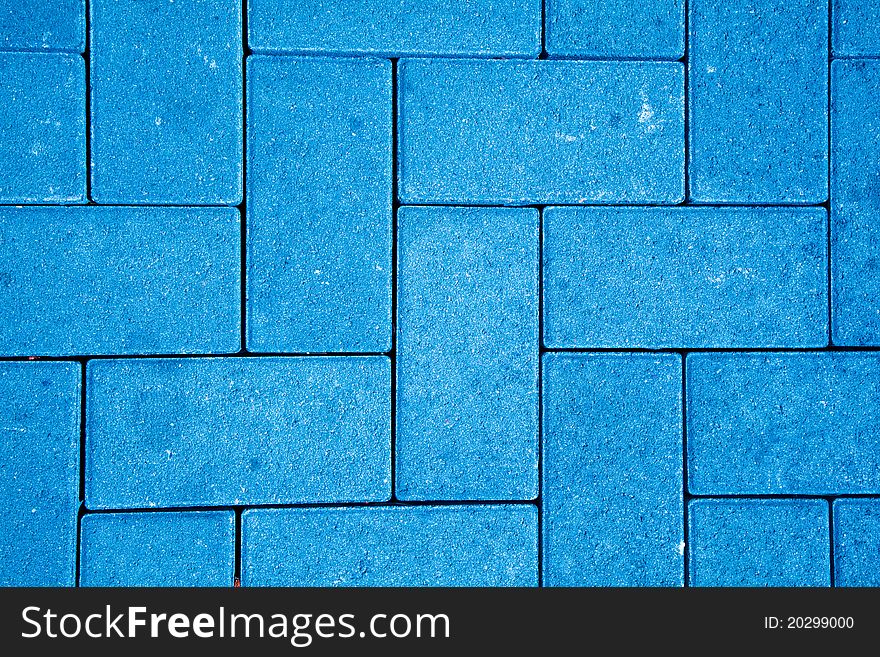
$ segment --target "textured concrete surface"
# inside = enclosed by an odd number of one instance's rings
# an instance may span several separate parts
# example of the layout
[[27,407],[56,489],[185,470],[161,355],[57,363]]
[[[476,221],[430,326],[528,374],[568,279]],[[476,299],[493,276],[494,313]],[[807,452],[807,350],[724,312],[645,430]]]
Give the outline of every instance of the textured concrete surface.
[[438,54],[447,55],[506,57],[535,57],[541,52],[541,0],[470,0],[465,3],[442,0],[354,0],[304,0],[296,3],[283,0],[249,0],[249,43],[255,52],[335,54],[377,54],[390,56]]
[[853,346],[880,345],[880,201],[880,104],[876,101],[880,95],[880,61],[834,61],[831,68],[833,94],[831,132],[832,292],[832,337],[835,344]]
[[835,582],[836,586],[851,587],[880,586],[880,569],[877,562],[880,557],[880,499],[856,499],[836,499],[833,504],[834,530],[834,558]]
[[248,60],[248,348],[255,351],[290,352],[386,351],[391,347],[392,153],[391,96],[391,67],[388,61],[303,58],[253,57]]
[[233,582],[235,555],[235,515],[233,511],[144,513],[104,513],[85,516],[82,521],[80,586],[168,586],[181,587],[204,586],[228,586]]
[[0,53],[0,133],[4,134],[0,146],[0,203],[78,203],[86,201],[86,157],[85,66],[81,56],[68,54]]
[[538,245],[538,212],[531,209],[500,209],[404,208],[398,212],[397,434],[397,496],[404,500],[532,499],[538,494]]
[[550,586],[680,586],[683,582],[684,542],[683,538],[681,388],[681,358],[674,354],[552,354],[544,356],[543,469],[542,495],[543,515],[543,582]]
[[724,0],[692,0],[689,4],[689,33],[690,197],[697,202],[748,203],[821,203],[828,199],[828,0],[752,0],[743,3]]
[[544,213],[544,341],[550,347],[611,348],[626,347],[665,348],[821,347],[827,343],[827,212],[823,209],[721,208],[548,208]]
[[833,5],[832,22],[832,46],[835,56],[880,56],[880,0],[832,0]]
[[552,57],[565,57],[647,59],[676,60],[684,55],[685,5],[684,0],[651,0],[635,3],[624,0],[545,0],[546,26],[546,49]]
[[533,586],[537,583],[537,509],[530,505],[486,505],[471,507],[438,507],[434,506],[339,509],[334,508],[250,510],[243,513],[242,585],[248,586]]
[[880,255],[880,65],[878,0],[544,0],[298,0],[0,0],[0,433],[5,441],[0,466],[0,584],[501,585],[875,585],[879,561],[875,511],[880,495]]
[[92,119],[91,156],[92,198],[99,203],[203,205],[240,203],[242,195],[243,110],[242,33],[240,4],[234,0],[193,0],[173,3],[166,0],[91,0],[91,99]]
[[76,572],[77,512],[79,506],[80,402],[81,367],[75,363],[26,363],[0,362],[0,432],[3,448],[0,458],[0,488],[4,496],[4,503],[0,509],[0,525],[3,531],[0,541],[0,586],[69,586],[75,583]]
[[681,64],[645,62],[473,61],[437,59],[404,61],[399,68],[399,196],[404,203],[456,203],[514,205],[538,203],[677,203],[684,197],[684,72]]
[[85,0],[0,0],[0,50],[17,51],[65,52],[82,53],[85,47]]
[[689,503],[690,536],[693,545],[690,557],[690,581],[693,586],[828,586],[830,582],[828,520],[828,503],[824,500],[694,500]]
[[86,413],[86,505],[90,508],[134,508],[293,503],[386,501],[390,495],[390,367],[386,357],[358,358],[152,359],[90,361],[87,372],[88,397]]
[[690,492],[697,494],[787,494],[828,495],[852,493],[880,493],[880,447],[876,439],[880,420],[876,411],[880,398],[880,354],[860,353],[733,353],[729,354],[696,354],[687,356],[688,450]]
[[240,279],[239,214],[231,208],[114,208],[0,207],[0,244],[4,256],[0,268],[0,349],[4,355],[40,355],[204,353],[235,352],[240,348]]

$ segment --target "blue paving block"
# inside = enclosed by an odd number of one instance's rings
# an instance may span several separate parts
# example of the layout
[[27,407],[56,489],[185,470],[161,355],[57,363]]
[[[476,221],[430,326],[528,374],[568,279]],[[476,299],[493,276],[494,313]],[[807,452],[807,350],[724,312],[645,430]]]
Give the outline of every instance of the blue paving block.
[[204,586],[232,586],[235,563],[235,515],[233,511],[193,512],[92,514],[84,516],[81,522],[81,549],[80,586],[168,586],[181,587]]
[[825,209],[721,208],[548,208],[544,213],[544,338],[548,347],[642,347],[653,348],[825,346],[827,342],[827,217]]
[[93,509],[267,504],[313,502],[360,502],[388,500],[390,493],[390,367],[386,357],[264,358],[146,359],[89,361],[87,373],[89,390],[87,406],[86,505]]
[[465,3],[440,0],[348,0],[341,2],[330,0],[304,0],[296,3],[283,0],[248,0],[249,45],[256,52],[284,52],[328,54],[371,54],[391,56],[411,55],[522,56],[537,56],[541,51],[541,0],[470,0]]
[[239,0],[195,0],[176,2],[165,0],[91,0],[90,71],[92,98],[92,198],[99,203],[152,204],[239,204],[242,194],[243,105],[241,6]]
[[832,233],[832,340],[837,345],[880,345],[880,175],[880,103],[880,62],[836,61],[832,65],[832,166],[831,189]]
[[833,0],[832,39],[832,48],[835,56],[880,56],[880,0]]
[[27,51],[59,51],[81,53],[85,47],[85,0],[0,0],[0,50]]
[[818,587],[830,585],[828,503],[823,500],[692,500],[689,504],[689,548],[690,582],[691,586]]
[[240,279],[239,214],[232,208],[11,208],[0,208],[0,325],[0,355],[154,354],[158,353],[233,352],[240,349]]
[[687,356],[687,396],[689,485],[691,494],[803,494],[880,493],[880,444],[876,439],[880,426],[876,410],[880,404],[880,355],[865,353],[758,353],[694,354]]
[[546,48],[550,56],[606,58],[663,59],[673,60],[684,56],[684,0],[648,0],[636,3],[619,0],[545,0],[546,12]]
[[86,192],[85,63],[80,55],[32,53],[1,53],[0,58],[0,134],[4,135],[0,143],[0,203],[76,203],[85,201]]
[[281,509],[244,511],[242,523],[242,585],[250,586],[536,586],[538,570],[537,546],[538,525],[536,508],[530,505],[488,505],[478,506]]
[[0,586],[69,586],[75,584],[77,513],[79,505],[80,397],[81,370],[78,363],[48,362],[32,363],[0,362],[0,432],[3,448],[0,458],[0,491],[4,501],[0,515]]
[[250,57],[248,65],[248,348],[255,351],[292,352],[385,351],[391,348],[392,153],[391,68],[389,61]]
[[454,500],[483,499],[531,499],[537,496],[538,370],[538,212],[532,209],[401,208],[398,213],[398,317],[396,423],[396,493],[399,499]]
[[544,584],[551,586],[682,586],[684,573],[681,394],[681,358],[672,354],[547,354],[543,361],[543,562]]
[[835,585],[845,587],[880,586],[880,499],[838,499],[833,502],[834,537]]
[[689,30],[690,196],[694,201],[748,203],[820,203],[828,199],[828,0],[752,0],[732,3],[727,0],[691,0]]
[[399,66],[399,195],[403,203],[462,203],[481,204],[677,202],[683,199],[684,173],[684,92],[683,67],[679,63],[631,62],[490,61],[437,59],[403,61]]

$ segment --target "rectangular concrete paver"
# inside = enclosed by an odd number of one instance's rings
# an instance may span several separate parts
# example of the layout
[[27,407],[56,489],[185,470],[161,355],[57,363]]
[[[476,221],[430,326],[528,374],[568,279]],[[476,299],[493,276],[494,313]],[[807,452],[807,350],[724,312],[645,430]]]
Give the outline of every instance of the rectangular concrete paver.
[[299,2],[287,2],[283,0],[249,0],[249,43],[255,52],[335,54],[422,55],[533,57],[541,52],[541,0],[470,0],[465,3],[440,0],[306,0]]
[[875,411],[880,399],[880,354],[860,353],[729,353],[725,354],[692,354],[687,357],[688,464],[690,493],[703,495],[774,494],[828,495],[854,493],[880,493],[880,444],[875,438],[880,420]]
[[80,586],[115,586],[138,587],[150,586],[175,587],[210,586],[230,586],[234,578],[235,555],[235,515],[233,511],[200,511],[194,512],[140,513],[106,513],[86,515],[82,520]]
[[249,586],[534,586],[537,582],[537,509],[530,505],[488,505],[481,506],[349,508],[248,510],[243,515],[242,585]]
[[241,11],[239,0],[196,0],[172,2],[165,0],[90,0],[91,92],[92,129],[91,148],[92,199],[100,203],[204,205],[238,204],[242,198],[243,153],[242,101],[243,79]]
[[833,501],[834,531],[834,555],[835,585],[845,587],[880,587],[880,570],[877,565],[878,554],[880,554],[880,499],[869,499],[844,498]]
[[842,346],[880,346],[880,210],[880,105],[877,101],[880,90],[880,61],[836,61],[832,63],[831,171],[832,337],[834,344]]
[[835,56],[880,56],[880,0],[832,0],[832,48]]
[[819,347],[827,345],[827,212],[822,208],[548,208],[544,213],[544,341],[548,347],[611,348],[672,348]]
[[0,362],[0,432],[3,448],[0,458],[0,488],[5,496],[0,518],[3,533],[0,542],[0,586],[73,586],[76,574],[77,513],[79,506],[79,485],[81,365],[69,362],[33,363]]
[[685,5],[684,0],[645,0],[635,3],[624,0],[545,0],[546,24],[546,48],[551,57],[615,59],[659,59],[674,60],[683,56],[685,40]]
[[730,500],[692,500],[689,505],[690,543],[690,583],[694,586],[788,586],[828,586],[830,582],[829,566],[828,503],[824,500]]
[[403,203],[453,203],[511,205],[539,203],[674,203],[682,201],[684,181],[684,72],[680,63],[632,62],[489,61],[436,59],[403,61],[399,68],[399,194]]
[[346,59],[253,57],[248,61],[248,349],[260,352],[380,352],[391,348],[392,188],[391,64],[387,61]]
[[684,574],[684,553],[682,483],[681,360],[677,354],[553,354],[544,356],[542,523],[544,583],[549,586],[682,586]]
[[0,203],[81,203],[86,201],[86,79],[84,60],[78,55],[54,53],[0,53],[0,132],[3,136],[0,146]]
[[404,208],[398,212],[398,273],[396,473],[398,498],[406,500],[531,499],[538,495],[538,212],[532,209],[494,209]]
[[689,5],[689,96],[690,196],[694,201],[728,203],[821,203],[828,199],[828,0],[751,0],[742,3],[723,0],[690,0]]
[[229,208],[156,208],[80,207],[68,208],[0,208],[0,356],[61,356],[95,354],[227,353],[240,350],[240,244],[239,213]]
[[149,359],[92,361],[88,364],[86,430],[86,505],[91,509],[104,509],[324,502],[386,501],[390,496],[390,367],[386,357],[328,358]]
[[85,47],[85,29],[86,21],[85,0],[0,0],[0,50],[19,51],[82,53]]

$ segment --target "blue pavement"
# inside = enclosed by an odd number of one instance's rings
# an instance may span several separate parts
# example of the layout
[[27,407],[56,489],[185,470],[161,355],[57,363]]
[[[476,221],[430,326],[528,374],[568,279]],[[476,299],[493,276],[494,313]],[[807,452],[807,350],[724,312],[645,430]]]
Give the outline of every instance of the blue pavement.
[[834,495],[852,493],[880,494],[880,447],[875,437],[880,429],[880,416],[875,412],[880,402],[880,353],[735,353],[731,354],[696,354],[687,356],[688,450],[690,492],[703,495],[774,494]]
[[824,500],[707,500],[690,501],[690,536],[693,546],[690,556],[690,583],[694,586],[828,586],[830,582],[828,519],[828,503]]
[[550,208],[544,211],[544,341],[550,347],[608,348],[619,347],[667,348],[822,347],[827,342],[827,214],[824,209],[726,208]]
[[683,57],[685,42],[685,0],[653,0],[635,3],[624,0],[545,0],[546,22],[546,48],[551,57],[611,59],[660,59],[675,60]]
[[515,61],[432,60],[406,60],[399,69],[399,192],[402,203],[521,205],[538,203],[678,203],[684,198],[684,70],[679,63]]
[[80,586],[173,586],[177,587],[200,586],[228,586],[233,582],[235,561],[235,515],[233,511],[142,513],[110,513],[85,516],[82,521]]
[[398,212],[397,438],[397,496],[405,500],[532,499],[538,495],[538,227],[538,212],[530,209],[498,209],[404,208]]
[[241,12],[237,0],[195,0],[173,3],[162,0],[91,0],[91,152],[92,198],[99,203],[204,205],[240,203],[243,181],[242,98],[243,85]]
[[283,0],[249,0],[249,43],[254,52],[326,54],[366,54],[392,56],[411,55],[448,55],[502,57],[535,57],[541,53],[541,0],[469,0],[465,3],[442,0],[347,0],[305,0],[294,2]]
[[238,351],[240,344],[240,236],[238,211],[225,208],[98,208],[24,207],[0,209],[0,240],[9,259],[0,275],[0,348],[4,355],[68,356],[90,354],[226,353]]
[[880,346],[880,215],[880,179],[877,174],[880,169],[880,105],[876,100],[880,91],[880,61],[834,61],[831,69],[833,94],[831,133],[831,159],[832,171],[831,202],[832,229],[831,236],[832,258],[832,337],[835,344],[855,346]]
[[3,440],[3,452],[0,458],[0,485],[6,498],[0,514],[4,534],[0,544],[0,586],[69,586],[76,583],[77,512],[79,507],[80,403],[81,366],[75,363],[24,363],[0,362],[0,434]]
[[880,0],[467,0],[0,0],[0,435],[4,439],[0,470],[0,585],[129,586],[880,586]]
[[264,352],[327,352],[386,351],[391,347],[392,195],[391,65],[386,61],[263,57],[251,57],[248,62],[248,309],[248,349]]
[[543,564],[545,583],[552,586],[679,586],[683,584],[684,539],[682,487],[681,358],[673,354],[552,354],[544,357],[544,370],[543,535]]
[[85,64],[80,56],[68,54],[14,53],[0,53],[0,131],[4,135],[0,145],[0,203],[80,203],[86,201],[86,93]]
[[748,2],[730,2],[726,0],[690,0],[690,44],[688,56],[690,137],[690,196],[694,201],[713,203],[821,203],[828,199],[828,51],[827,0],[752,0]]
[[836,500],[833,505],[834,525],[835,582],[837,586],[852,587],[880,586],[880,571],[877,567],[877,560],[880,553],[880,501],[873,499],[860,499],[847,498]]
[[15,51],[65,52],[80,53],[84,51],[86,18],[85,0],[0,0],[0,50]]
[[249,586],[534,586],[537,582],[537,510],[529,505],[501,506],[400,508],[399,507],[343,509],[291,509],[249,510],[243,516],[242,585]]
[[281,503],[386,501],[390,496],[390,370],[387,357],[350,358],[160,359],[102,360],[89,362],[87,377],[85,501],[89,508],[138,508]]

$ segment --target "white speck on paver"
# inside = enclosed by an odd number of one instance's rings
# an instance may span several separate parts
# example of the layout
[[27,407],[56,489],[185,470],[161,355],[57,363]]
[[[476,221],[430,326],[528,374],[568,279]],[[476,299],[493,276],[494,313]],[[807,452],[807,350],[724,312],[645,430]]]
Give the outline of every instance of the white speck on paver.
[[37,511],[37,509],[36,508],[32,508],[31,513],[36,513]]
[[558,140],[570,143],[578,140],[578,136],[563,133],[559,131],[556,131],[555,135]]
[[718,69],[714,66],[707,66],[707,70],[706,68],[707,73],[715,73],[717,70]]
[[218,66],[215,60],[211,60],[209,67],[214,70],[215,70],[219,67]]
[[26,432],[27,430],[26,428],[20,427],[2,427],[2,430],[7,431],[22,432]]
[[160,117],[156,117],[155,121],[155,125],[159,127],[162,123],[162,118]]
[[314,272],[316,275],[320,275],[322,272],[322,270],[318,269],[314,270]]
[[650,121],[654,116],[654,112],[649,103],[647,98],[643,98],[642,105],[639,115],[638,119],[640,123],[646,123]]
[[684,555],[686,547],[686,543],[682,540],[678,545],[678,551],[679,555]]

